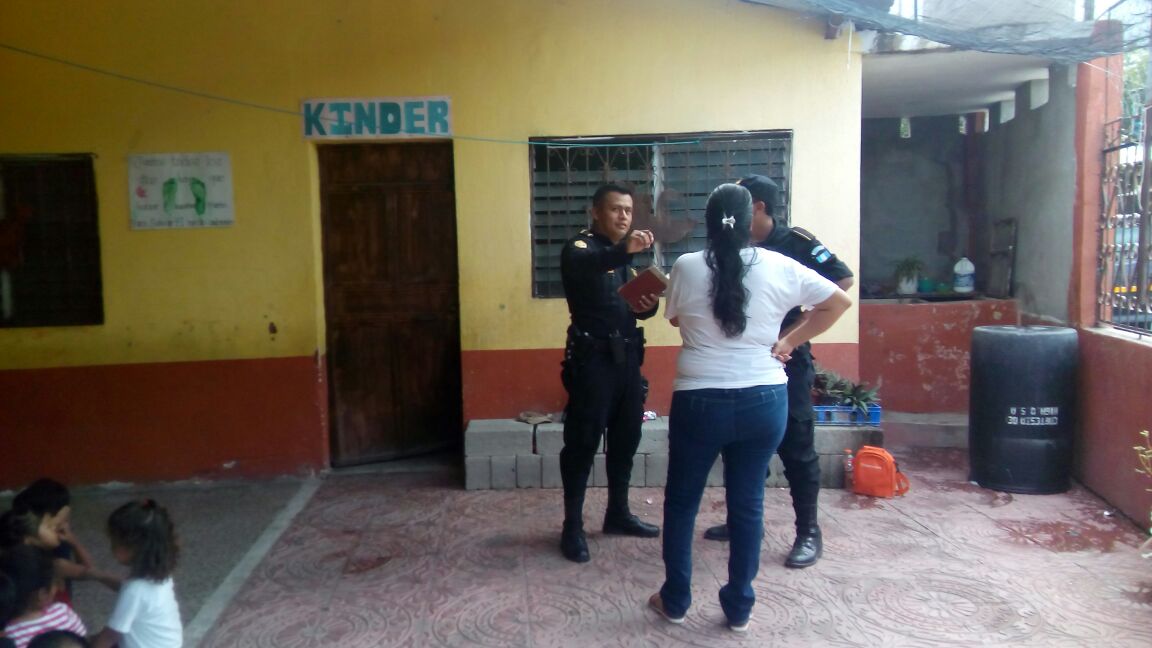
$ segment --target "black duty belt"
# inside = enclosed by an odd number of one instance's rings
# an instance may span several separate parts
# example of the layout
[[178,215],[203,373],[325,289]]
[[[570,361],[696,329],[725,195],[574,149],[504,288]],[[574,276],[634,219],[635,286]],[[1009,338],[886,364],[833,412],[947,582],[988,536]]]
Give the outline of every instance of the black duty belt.
[[[606,350],[610,349],[611,340],[607,338],[596,338],[586,334],[584,335],[576,336],[572,339],[576,344],[597,350]],[[621,338],[626,345],[639,345],[643,343],[644,339],[641,335]]]
[[572,326],[569,331],[566,347],[566,358],[571,358],[574,354],[601,353],[610,354],[616,364],[624,364],[629,356],[641,357],[644,342],[643,329],[638,327],[634,334],[626,337],[615,334],[605,338],[594,337],[583,332]]

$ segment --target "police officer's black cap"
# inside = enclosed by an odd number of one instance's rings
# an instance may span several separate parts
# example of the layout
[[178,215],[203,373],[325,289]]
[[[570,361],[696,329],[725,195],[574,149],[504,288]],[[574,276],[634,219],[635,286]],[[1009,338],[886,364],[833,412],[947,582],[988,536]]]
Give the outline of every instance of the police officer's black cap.
[[749,175],[739,179],[738,184],[748,189],[754,201],[760,201],[765,203],[768,212],[773,212],[778,203],[779,195],[779,187],[775,182],[766,176],[758,175]]

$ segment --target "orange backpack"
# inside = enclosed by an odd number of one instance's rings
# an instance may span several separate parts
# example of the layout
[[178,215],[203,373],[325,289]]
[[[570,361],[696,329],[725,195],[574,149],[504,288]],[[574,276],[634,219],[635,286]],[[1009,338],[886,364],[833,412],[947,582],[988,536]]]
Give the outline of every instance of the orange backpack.
[[905,494],[909,488],[909,482],[905,475],[899,471],[898,466],[891,454],[884,449],[865,445],[856,454],[853,464],[853,491],[858,494],[882,497],[891,497]]

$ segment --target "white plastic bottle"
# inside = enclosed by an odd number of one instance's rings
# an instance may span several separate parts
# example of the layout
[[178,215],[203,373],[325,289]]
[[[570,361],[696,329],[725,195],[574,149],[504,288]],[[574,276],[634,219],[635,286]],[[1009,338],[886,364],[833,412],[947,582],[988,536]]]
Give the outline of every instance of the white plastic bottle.
[[953,290],[957,293],[969,293],[974,290],[975,282],[975,268],[973,263],[966,257],[962,257],[954,266],[954,279]]

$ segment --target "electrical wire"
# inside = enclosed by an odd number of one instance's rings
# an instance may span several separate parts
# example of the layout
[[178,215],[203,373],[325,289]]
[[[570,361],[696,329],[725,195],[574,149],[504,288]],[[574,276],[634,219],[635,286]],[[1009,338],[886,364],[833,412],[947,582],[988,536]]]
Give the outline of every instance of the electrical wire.
[[[213,101],[280,114],[303,117],[303,112],[206,92],[154,81],[34,51],[0,42],[0,48],[26,56],[121,80],[167,91],[184,94]],[[636,142],[622,143],[555,141],[533,141],[453,134],[445,137],[454,140],[549,147],[554,148],[607,148],[636,146]],[[678,141],[660,142],[661,145],[699,145],[700,139]],[[329,121],[336,121],[329,118],[320,118]]]

